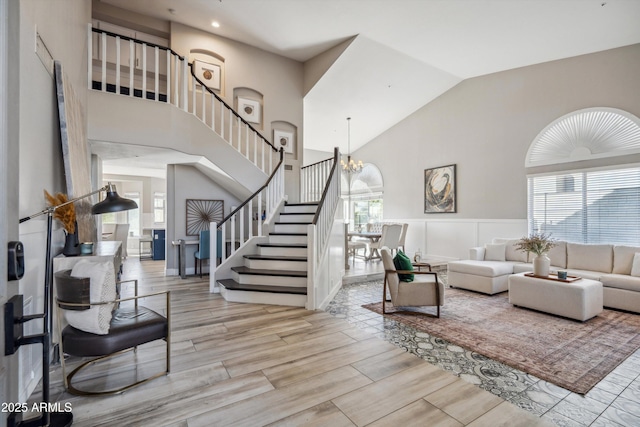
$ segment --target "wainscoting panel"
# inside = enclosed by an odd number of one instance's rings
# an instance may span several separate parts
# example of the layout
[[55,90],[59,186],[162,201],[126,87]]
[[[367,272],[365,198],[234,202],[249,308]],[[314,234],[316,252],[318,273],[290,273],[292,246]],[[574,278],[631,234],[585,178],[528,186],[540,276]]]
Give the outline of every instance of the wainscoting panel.
[[478,246],[482,246],[486,243],[490,243],[492,239],[497,237],[502,238],[521,238],[527,234],[527,221],[523,219],[524,220],[500,220],[482,221],[478,222]]
[[458,259],[468,259],[469,248],[477,245],[478,227],[478,222],[471,220],[460,220],[456,221],[438,220],[426,221],[426,251],[427,255],[447,257]]
[[454,259],[468,259],[470,248],[490,243],[494,237],[511,238],[518,238],[527,234],[527,219],[521,219],[389,219],[385,219],[385,222],[409,223],[409,227],[406,239],[406,252],[411,258],[418,249],[426,256],[431,256]]

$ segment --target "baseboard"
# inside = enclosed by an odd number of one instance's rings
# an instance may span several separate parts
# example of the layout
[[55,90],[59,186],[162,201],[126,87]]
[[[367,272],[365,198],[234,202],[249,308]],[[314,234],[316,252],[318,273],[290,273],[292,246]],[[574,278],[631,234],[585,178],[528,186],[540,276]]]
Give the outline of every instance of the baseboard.
[[325,310],[326,308],[333,299],[340,289],[342,285],[342,278],[339,278],[333,285],[331,290],[327,296],[322,302],[318,308],[320,310]]

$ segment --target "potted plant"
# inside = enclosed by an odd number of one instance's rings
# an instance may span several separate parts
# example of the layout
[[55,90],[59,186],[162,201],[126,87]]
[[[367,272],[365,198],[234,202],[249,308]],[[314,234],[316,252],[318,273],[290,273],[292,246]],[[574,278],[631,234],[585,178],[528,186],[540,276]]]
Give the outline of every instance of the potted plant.
[[518,250],[530,253],[534,253],[536,255],[533,261],[533,273],[537,276],[548,276],[550,268],[550,260],[546,254],[551,249],[557,245],[554,239],[550,239],[550,234],[536,232],[526,237],[522,237],[519,242],[515,245]]
[[[65,231],[65,244],[63,250],[63,254],[66,256],[75,256],[80,254],[80,247],[78,239],[75,207],[74,203],[70,203],[57,209],[53,213],[53,218],[61,222]],[[66,194],[58,193],[53,196],[45,190],[44,193],[49,206],[57,206],[67,202],[69,200]]]

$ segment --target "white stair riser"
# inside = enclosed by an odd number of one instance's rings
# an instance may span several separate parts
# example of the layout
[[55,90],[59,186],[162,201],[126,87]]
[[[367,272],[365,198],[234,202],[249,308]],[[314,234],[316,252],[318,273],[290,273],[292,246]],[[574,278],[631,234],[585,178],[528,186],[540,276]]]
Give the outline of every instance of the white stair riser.
[[280,215],[279,218],[278,222],[284,223],[299,222],[308,222],[310,223],[313,219],[314,215],[312,214],[294,214],[292,215]]
[[307,277],[276,276],[245,274],[240,274],[234,271],[232,279],[241,284],[267,285],[280,286],[303,287],[307,287]]
[[245,291],[227,290],[224,286],[220,285],[221,294],[226,301],[245,303],[267,304],[274,305],[280,305],[301,307],[305,307],[307,299],[307,295],[287,294],[261,292]]
[[292,248],[270,247],[259,247],[259,251],[258,251],[260,255],[269,256],[307,256],[307,248]]
[[308,225],[306,224],[275,224],[275,232],[286,233],[306,233],[307,231]]
[[301,212],[310,213],[314,213],[318,210],[316,205],[309,205],[295,206],[285,205],[284,212],[286,213]]
[[269,235],[269,242],[273,244],[307,244],[307,235]]
[[295,271],[307,271],[307,261],[297,261],[275,260],[245,259],[245,266],[252,269],[286,270]]

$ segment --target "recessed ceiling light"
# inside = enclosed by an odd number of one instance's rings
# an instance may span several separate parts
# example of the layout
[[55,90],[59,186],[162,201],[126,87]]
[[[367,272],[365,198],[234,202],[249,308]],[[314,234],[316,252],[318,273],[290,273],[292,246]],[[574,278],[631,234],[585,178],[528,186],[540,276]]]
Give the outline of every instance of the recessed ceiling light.
[[217,21],[213,21],[211,24],[211,26],[216,27],[214,28],[219,28],[220,26],[220,25]]

